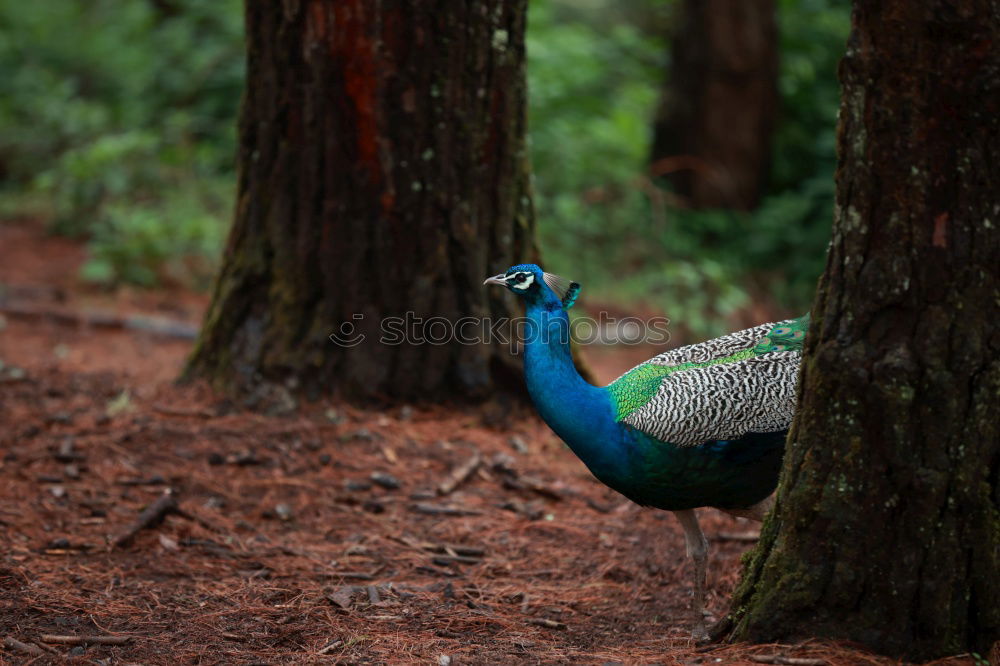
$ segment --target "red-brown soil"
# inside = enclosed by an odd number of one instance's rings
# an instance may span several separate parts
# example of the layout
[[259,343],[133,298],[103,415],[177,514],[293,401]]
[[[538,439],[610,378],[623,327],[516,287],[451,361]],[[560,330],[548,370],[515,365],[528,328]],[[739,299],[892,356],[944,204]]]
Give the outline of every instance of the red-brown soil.
[[[35,224],[0,223],[0,306],[15,306],[0,323],[0,647],[0,664],[42,663],[161,664],[411,663],[448,664],[577,663],[752,664],[751,656],[779,654],[839,664],[896,664],[843,644],[812,640],[796,645],[696,645],[690,640],[690,570],[680,529],[669,513],[640,509],[596,483],[578,460],[526,409],[362,408],[326,401],[306,403],[286,414],[267,415],[212,394],[204,385],[174,385],[192,342],[132,329],[86,324],[90,312],[159,316],[196,326],[207,298],[178,290],[101,292],[77,283],[83,252],[77,243],[46,236]],[[709,608],[724,613],[748,543],[722,537],[756,528],[706,509],[703,522],[711,543]],[[127,636],[125,645],[47,645],[51,656],[37,657],[1,643],[5,638],[41,646],[43,634]],[[170,515],[119,548],[110,544],[169,488],[185,515]],[[484,461],[478,472],[444,498],[434,492],[454,468],[478,453]],[[603,354],[594,365],[598,375],[613,376],[634,361]],[[428,515],[417,510],[421,504],[458,509],[469,515]],[[44,316],[43,312],[75,313],[80,321]],[[371,481],[373,473],[392,476],[380,485]]]

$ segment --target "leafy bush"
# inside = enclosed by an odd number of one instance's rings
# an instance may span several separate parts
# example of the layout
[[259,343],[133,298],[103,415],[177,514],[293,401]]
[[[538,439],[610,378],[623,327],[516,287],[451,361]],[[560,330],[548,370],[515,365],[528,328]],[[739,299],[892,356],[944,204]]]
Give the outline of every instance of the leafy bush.
[[[161,2],[129,2],[125,0],[0,3],[0,61],[5,75],[0,76],[0,172],[6,194],[32,188],[50,201],[54,231],[89,236],[93,259],[84,272],[87,277],[150,283],[169,256],[189,251],[192,225],[206,225],[197,237],[218,240],[228,218],[231,196],[220,206],[214,181],[232,178],[235,143],[235,115],[243,85],[242,6],[238,0],[172,0]],[[181,208],[190,216],[179,228]],[[121,247],[110,250],[119,238]],[[201,240],[193,245],[204,251]]]
[[[600,301],[657,306],[701,333],[722,330],[721,318],[763,292],[794,310],[806,307],[822,263],[832,207],[835,120],[839,93],[834,71],[848,31],[848,0],[780,0],[782,106],[768,196],[756,213],[677,210],[644,176],[654,115],[668,63],[666,40],[676,0],[530,0],[528,33],[529,127],[541,245],[548,266],[584,282]],[[50,207],[54,231],[87,236],[91,252],[84,276],[104,282],[127,281],[149,284],[193,270],[204,279],[219,251],[232,204],[236,112],[243,85],[242,3],[238,0],[65,0],[61,2],[0,3],[0,211],[25,192]]]
[[657,21],[645,21],[646,34],[634,23],[608,22],[611,3],[587,2],[590,12],[562,0],[533,0],[530,6],[528,43],[531,143],[541,241],[547,263],[555,270],[600,287],[595,295],[606,302],[643,303],[660,308],[698,333],[715,334],[726,328],[723,317],[763,293],[792,311],[807,308],[823,264],[832,212],[835,126],[840,91],[834,70],[844,48],[849,25],[849,3],[845,0],[779,0],[782,111],[774,141],[774,162],[767,196],[758,210],[748,215],[727,210],[693,211],[672,208],[667,197],[644,178],[652,123],[665,70],[667,6],[655,4]]
[[55,159],[54,164],[35,179],[34,186],[51,195],[55,214],[52,224],[56,232],[72,235],[82,235],[90,232],[109,206],[122,201],[136,201],[153,197],[163,179],[163,168],[159,159],[160,138],[149,132],[140,130],[99,136],[87,143],[68,149]]
[[83,267],[83,275],[86,279],[103,283],[122,281],[148,286],[166,282],[183,283],[198,287],[206,286],[224,239],[226,229],[218,210],[227,204],[232,195],[230,183],[226,182],[215,193],[189,187],[172,191],[170,198],[153,206],[130,203],[126,205],[115,203],[108,205],[100,224],[95,227],[90,243],[90,257]]

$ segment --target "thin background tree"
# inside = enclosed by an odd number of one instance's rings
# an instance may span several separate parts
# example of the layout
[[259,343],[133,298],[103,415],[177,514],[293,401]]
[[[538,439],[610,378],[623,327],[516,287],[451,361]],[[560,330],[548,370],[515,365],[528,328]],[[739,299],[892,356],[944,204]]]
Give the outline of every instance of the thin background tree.
[[758,205],[766,188],[771,162],[772,135],[778,111],[778,32],[775,0],[685,0],[679,7],[679,17],[671,42],[671,64],[655,125],[650,167],[655,176],[668,175],[676,190],[692,207],[752,210]]

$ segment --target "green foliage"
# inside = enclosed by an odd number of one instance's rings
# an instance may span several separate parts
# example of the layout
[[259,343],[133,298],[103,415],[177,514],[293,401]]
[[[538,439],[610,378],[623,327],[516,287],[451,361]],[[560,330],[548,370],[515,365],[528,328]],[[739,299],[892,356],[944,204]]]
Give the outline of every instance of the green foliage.
[[[223,241],[224,226],[219,223],[219,215],[212,211],[231,198],[228,186],[225,192],[210,193],[193,191],[189,188],[175,191],[169,200],[152,206],[112,203],[106,209],[101,224],[95,227],[90,244],[91,256],[83,268],[83,276],[92,281],[105,283],[119,280],[149,287],[162,281],[187,282],[193,277],[200,280],[193,286],[205,286]],[[208,201],[208,197],[215,198],[215,207]]]
[[34,182],[35,186],[52,197],[55,215],[53,223],[54,231],[72,235],[88,234],[109,205],[124,200],[139,200],[153,196],[162,179],[162,166],[158,158],[159,140],[154,133],[139,130],[99,136],[88,142],[68,149],[59,156],[51,167],[41,172]]
[[814,177],[831,175],[835,166],[836,121],[840,97],[840,89],[836,74],[837,65],[844,52],[849,31],[851,3],[847,0],[778,0],[781,56],[781,66],[778,83],[782,101],[780,121],[776,129],[774,144],[774,164],[771,176],[771,193],[797,189]]
[[[779,0],[782,60],[780,87],[783,102],[768,196],[759,210],[749,215],[723,211],[674,210],[663,193],[644,176],[652,125],[668,63],[666,40],[676,0],[531,0],[528,32],[529,126],[541,244],[548,267],[582,281],[595,301],[654,305],[696,331],[710,333],[723,329],[721,317],[763,293],[794,311],[806,307],[822,263],[832,207],[835,122],[839,93],[834,71],[848,31],[848,0]],[[236,112],[243,85],[242,3],[238,0],[67,0],[60,2],[0,3],[0,212],[14,205],[45,203],[55,231],[87,237],[92,252],[84,276],[103,282],[127,281],[145,284],[193,271],[203,279],[219,251],[232,204]]]
[[529,97],[529,127],[540,238],[547,266],[587,285],[591,300],[658,302],[663,292],[683,293],[693,317],[704,303],[697,302],[713,291],[709,275],[715,268],[677,259],[674,253],[656,256],[648,242],[659,230],[641,178],[648,155],[652,117],[660,96],[660,84],[666,64],[665,30],[646,35],[620,15],[617,21],[601,21],[612,13],[607,4],[590,4],[590,13],[555,0],[533,0],[529,6],[529,28],[527,38]]
[[640,302],[660,308],[695,332],[711,335],[725,330],[724,316],[764,294],[794,312],[807,308],[824,261],[832,213],[835,125],[840,93],[835,71],[850,26],[848,0],[779,0],[782,110],[774,140],[774,162],[768,193],[761,207],[749,215],[726,210],[692,211],[677,209],[644,176],[652,125],[666,66],[667,6],[654,5],[653,21],[614,23],[611,5],[597,1],[583,6],[563,0],[533,0],[530,8],[528,43],[531,141],[540,234],[547,265],[584,283],[593,298],[624,304]]
[[531,2],[527,39],[529,87],[530,91],[529,120],[533,165],[541,194],[538,204],[540,209],[557,205],[548,198],[566,196],[578,199],[578,194],[588,188],[627,181],[636,174],[635,166],[642,163],[648,153],[649,119],[660,93],[654,84],[663,72],[665,52],[662,41],[642,34],[636,27],[625,23],[596,26],[561,15],[556,4],[543,0]]
[[0,175],[5,194],[31,188],[50,202],[54,231],[90,237],[92,259],[85,270],[86,277],[150,284],[169,261],[195,251],[199,267],[207,250],[215,256],[231,205],[231,193],[219,200],[220,183],[232,180],[236,112],[243,85],[242,7],[239,0],[164,0],[159,2],[95,1],[0,3]]

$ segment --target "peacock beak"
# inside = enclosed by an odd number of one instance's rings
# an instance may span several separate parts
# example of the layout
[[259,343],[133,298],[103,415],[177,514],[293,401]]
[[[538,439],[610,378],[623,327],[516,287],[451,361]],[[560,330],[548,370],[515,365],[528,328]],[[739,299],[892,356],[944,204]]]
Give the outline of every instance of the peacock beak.
[[487,278],[484,282],[483,285],[492,284],[506,286],[506,274],[500,274],[495,276]]

